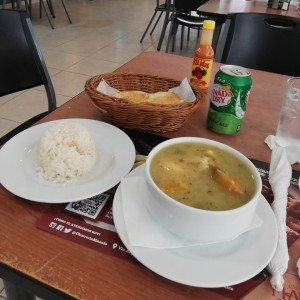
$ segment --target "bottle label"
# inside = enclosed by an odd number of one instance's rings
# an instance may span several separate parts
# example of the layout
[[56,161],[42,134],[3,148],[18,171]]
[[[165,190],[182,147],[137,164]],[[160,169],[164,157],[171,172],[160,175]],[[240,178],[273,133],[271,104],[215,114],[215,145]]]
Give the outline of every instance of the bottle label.
[[226,85],[214,84],[210,100],[212,104],[213,104],[217,107],[224,107],[228,105],[232,102],[232,99],[234,96],[233,92],[231,91],[231,87],[230,85]]
[[213,62],[213,58],[208,59],[206,58],[202,58],[195,56],[193,62],[191,76],[190,80],[191,86],[195,88],[196,89],[206,90],[208,87],[212,68]]
[[234,115],[229,113],[225,113],[213,110],[214,109],[210,108],[208,113],[207,122],[207,126],[209,129],[218,133],[229,135],[235,134],[239,132],[241,128],[243,121],[243,119],[239,118]]

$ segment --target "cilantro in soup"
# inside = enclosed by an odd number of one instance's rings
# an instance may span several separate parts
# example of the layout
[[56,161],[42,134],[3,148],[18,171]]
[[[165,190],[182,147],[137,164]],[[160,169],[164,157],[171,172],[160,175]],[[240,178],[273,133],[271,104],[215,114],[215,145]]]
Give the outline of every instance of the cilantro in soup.
[[151,163],[150,169],[151,177],[160,189],[174,199],[186,205],[201,209],[219,211],[233,209],[241,206],[248,202],[255,193],[256,185],[250,169],[238,158],[225,150],[209,145],[190,142],[171,145],[159,151],[154,157]]

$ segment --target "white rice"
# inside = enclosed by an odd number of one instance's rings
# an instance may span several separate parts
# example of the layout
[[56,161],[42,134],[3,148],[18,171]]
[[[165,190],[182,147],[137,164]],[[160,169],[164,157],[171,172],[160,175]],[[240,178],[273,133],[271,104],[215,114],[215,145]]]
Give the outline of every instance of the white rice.
[[37,170],[40,176],[47,180],[58,183],[72,182],[79,176],[86,174],[92,169],[96,162],[97,156],[95,142],[93,138],[85,127],[78,123],[72,122],[62,122],[52,126],[47,129],[41,138],[38,148],[37,157]]

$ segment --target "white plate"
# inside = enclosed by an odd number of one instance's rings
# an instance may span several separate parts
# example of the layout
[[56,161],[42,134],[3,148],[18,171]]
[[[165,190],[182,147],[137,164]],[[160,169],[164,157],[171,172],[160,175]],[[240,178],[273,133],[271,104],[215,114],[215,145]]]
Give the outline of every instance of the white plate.
[[[115,225],[118,233],[122,241],[135,258],[152,271],[164,277],[176,282],[197,287],[217,288],[237,284],[243,282],[253,277],[265,268],[273,256],[277,243],[277,227],[274,215],[272,210],[265,198],[261,196],[258,206],[257,211],[258,216],[263,220],[262,226],[244,234],[235,240],[228,242],[215,245],[196,246],[187,248],[171,249],[155,249],[131,246],[125,229],[120,186],[115,195],[113,205],[113,216]],[[144,166],[141,166],[131,172],[128,176],[144,176],[145,171]]]
[[[22,132],[14,137],[5,144],[0,151],[0,182],[5,188],[16,195],[26,199],[38,202],[53,203],[63,203],[80,200],[91,197],[106,191],[119,183],[120,179],[126,175],[132,167],[135,159],[135,148],[130,138],[121,130],[109,124],[95,120],[83,119],[65,119],[44,123],[30,128]],[[55,183],[45,180],[39,176],[36,170],[37,143],[47,128],[54,124],[63,121],[73,121],[81,124],[91,133],[95,140],[98,156],[96,164],[92,170],[86,175],[78,177],[74,182],[65,184]]]

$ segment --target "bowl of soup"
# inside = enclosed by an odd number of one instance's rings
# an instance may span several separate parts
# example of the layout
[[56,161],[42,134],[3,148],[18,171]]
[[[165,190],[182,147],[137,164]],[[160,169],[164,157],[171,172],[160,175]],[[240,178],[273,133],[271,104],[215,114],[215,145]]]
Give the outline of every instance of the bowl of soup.
[[250,160],[238,151],[224,144],[208,139],[192,137],[183,137],[168,140],[157,145],[149,154],[146,161],[146,177],[147,185],[152,196],[147,199],[146,204],[149,212],[155,221],[174,234],[187,239],[203,242],[213,242],[230,240],[247,230],[253,221],[262,186],[261,178],[256,168]]

